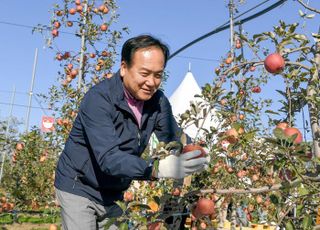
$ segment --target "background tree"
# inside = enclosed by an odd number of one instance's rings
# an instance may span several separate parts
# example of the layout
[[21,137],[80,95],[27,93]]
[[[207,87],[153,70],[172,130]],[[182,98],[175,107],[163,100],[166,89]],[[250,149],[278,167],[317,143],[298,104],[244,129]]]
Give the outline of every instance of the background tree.
[[[47,36],[47,31],[50,31],[50,36],[46,38],[48,47],[54,52],[55,60],[59,63],[60,69],[57,74],[57,83],[50,88],[48,93],[39,95],[51,108],[51,115],[56,118],[53,132],[43,133],[36,126],[30,131],[20,136],[12,158],[8,159],[9,163],[5,169],[5,181],[3,186],[8,196],[16,203],[16,208],[27,209],[37,209],[54,205],[54,196],[53,175],[58,157],[62,150],[66,139],[72,126],[73,121],[76,117],[79,104],[86,91],[101,80],[112,75],[111,68],[115,61],[116,45],[126,28],[119,31],[112,28],[118,17],[116,3],[112,0],[62,0],[53,6],[50,25],[40,25],[33,29]],[[64,41],[71,37],[74,47],[65,47]]]
[[[222,228],[225,220],[230,220],[233,228],[237,225],[247,226],[259,223],[267,223],[290,229],[310,229],[320,221],[317,217],[319,202],[319,108],[319,33],[303,34],[298,23],[290,24],[281,21],[270,31],[252,35],[239,33],[234,35],[234,48],[222,58],[220,66],[214,70],[217,75],[212,82],[205,85],[200,96],[203,100],[197,103],[192,103],[190,109],[181,115],[179,122],[184,128],[193,123],[201,131],[194,141],[197,144],[205,144],[210,151],[211,160],[209,169],[192,177],[190,185],[184,184],[177,193],[174,181],[164,181],[145,183],[132,187],[126,201],[122,206],[129,214],[120,218],[123,224],[147,225],[151,229],[157,229],[161,223],[170,229],[174,229],[165,221],[168,216],[181,215],[181,209],[176,207],[187,205],[183,214],[189,213],[188,224],[189,228],[211,229]],[[273,92],[279,95],[280,109],[274,110],[276,102],[264,96],[263,91],[274,78],[282,78],[283,87]],[[305,107],[309,108],[311,139],[304,139],[301,130],[295,128],[300,124],[297,115]],[[199,200],[205,198],[215,203],[215,212],[199,214]],[[214,113],[219,124],[208,129],[203,127],[203,120]],[[161,146],[156,153],[161,154],[167,147]],[[313,15],[300,15],[307,19],[312,19]],[[144,214],[143,218],[138,215],[137,210]],[[316,9],[308,8],[318,13]]]

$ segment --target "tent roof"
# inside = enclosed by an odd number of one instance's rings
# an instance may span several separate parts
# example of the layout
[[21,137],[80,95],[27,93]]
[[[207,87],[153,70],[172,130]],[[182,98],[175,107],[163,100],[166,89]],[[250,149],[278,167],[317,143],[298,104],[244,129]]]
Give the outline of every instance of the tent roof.
[[173,93],[170,97],[169,100],[172,106],[173,113],[176,117],[183,113],[188,109],[190,108],[190,103],[191,101],[195,101],[196,99],[194,96],[197,94],[201,94],[201,90],[193,75],[191,71],[188,71],[183,80],[178,87]]
[[[194,96],[201,94],[201,89],[195,79],[191,71],[189,70],[180,84],[170,97],[169,100],[171,104],[173,113],[176,119],[179,120],[179,116],[185,112],[186,110],[190,109],[190,104],[193,100],[193,102],[200,102],[202,99]],[[216,126],[217,122],[215,121],[214,110],[212,110],[207,118],[204,123],[203,128],[209,129],[210,126]],[[195,138],[198,132],[198,128],[193,124],[185,128],[184,131],[187,134],[192,138]],[[199,113],[199,117],[203,117],[203,113]],[[199,132],[200,136],[202,132]]]

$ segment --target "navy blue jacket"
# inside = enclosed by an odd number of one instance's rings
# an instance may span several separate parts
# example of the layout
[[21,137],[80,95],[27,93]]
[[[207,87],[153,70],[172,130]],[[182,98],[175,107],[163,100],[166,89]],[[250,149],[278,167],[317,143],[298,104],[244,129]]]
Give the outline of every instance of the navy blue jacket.
[[141,125],[140,129],[133,113],[125,100],[122,80],[118,71],[113,77],[102,81],[87,92],[82,101],[76,118],[64,149],[60,156],[56,170],[55,181],[55,187],[63,191],[86,197],[101,204],[107,205],[112,203],[116,200],[121,200],[123,196],[123,191],[127,189],[133,179],[142,180],[149,180],[151,177],[152,166],[145,160],[140,157],[147,145],[151,134],[154,132],[159,140],[167,143],[179,139],[181,132],[172,114],[171,106],[167,98],[161,90],[157,91],[150,100],[144,102]]

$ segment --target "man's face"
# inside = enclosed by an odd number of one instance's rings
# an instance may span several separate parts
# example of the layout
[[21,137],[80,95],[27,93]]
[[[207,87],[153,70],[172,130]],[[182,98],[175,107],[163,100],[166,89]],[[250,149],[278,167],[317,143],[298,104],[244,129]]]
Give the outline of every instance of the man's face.
[[161,83],[163,74],[165,61],[163,53],[161,49],[157,47],[147,47],[149,48],[138,49],[134,54],[132,61],[132,63],[130,67],[122,60],[120,71],[121,75],[123,78],[123,83],[127,90],[138,100],[146,101],[150,99],[159,87]]

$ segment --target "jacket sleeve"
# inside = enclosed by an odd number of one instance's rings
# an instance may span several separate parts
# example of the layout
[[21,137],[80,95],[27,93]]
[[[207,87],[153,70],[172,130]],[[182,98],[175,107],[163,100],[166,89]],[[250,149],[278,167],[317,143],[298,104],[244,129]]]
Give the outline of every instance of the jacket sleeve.
[[101,170],[106,174],[117,177],[127,177],[133,179],[150,179],[151,177],[152,166],[147,162],[138,156],[129,154],[120,150],[119,147],[119,142],[111,116],[113,105],[99,91],[91,90],[85,96],[80,106],[79,115],[86,138]]
[[178,125],[173,115],[172,110],[170,103],[167,98],[164,94],[162,94],[159,101],[160,110],[156,121],[156,124],[154,132],[159,140],[160,141],[167,143],[171,141],[180,141],[180,138],[182,133],[182,129],[178,127]]

